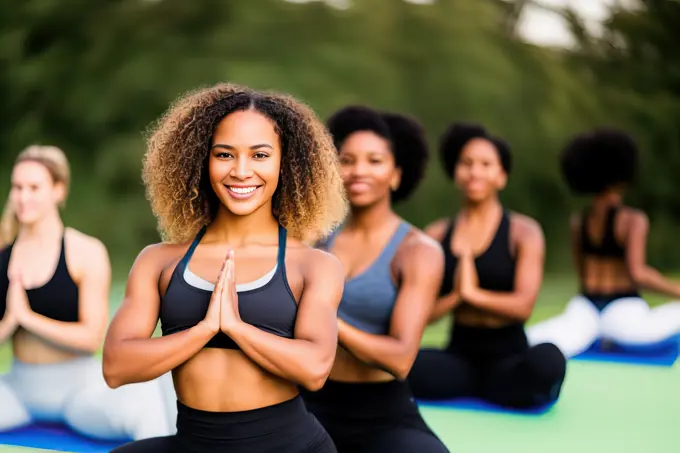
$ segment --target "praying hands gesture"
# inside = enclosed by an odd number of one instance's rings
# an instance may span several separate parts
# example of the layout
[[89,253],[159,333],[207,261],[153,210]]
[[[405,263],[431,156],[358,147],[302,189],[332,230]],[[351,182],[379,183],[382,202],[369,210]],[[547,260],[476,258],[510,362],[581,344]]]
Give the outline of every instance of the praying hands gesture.
[[221,331],[228,335],[233,329],[241,321],[238,309],[238,296],[236,291],[235,276],[235,268],[234,251],[230,249],[220,271],[216,285],[211,298],[210,303],[204,321],[215,334]]
[[9,285],[7,295],[7,316],[14,320],[16,324],[21,324],[22,322],[32,311],[28,300],[21,273],[17,271],[13,273],[9,276]]

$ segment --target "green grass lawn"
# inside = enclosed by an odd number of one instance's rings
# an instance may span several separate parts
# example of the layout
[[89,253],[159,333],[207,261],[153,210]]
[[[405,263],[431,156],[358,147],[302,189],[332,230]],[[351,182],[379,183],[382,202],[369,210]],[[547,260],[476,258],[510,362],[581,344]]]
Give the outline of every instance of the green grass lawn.
[[[680,366],[664,368],[570,361],[561,398],[551,412],[542,416],[526,416],[424,408],[423,413],[427,421],[453,453],[501,452],[508,453],[606,453],[610,452],[623,453],[671,453],[680,451],[680,436],[677,432],[677,422],[680,411]],[[558,314],[577,289],[572,277],[551,276],[545,281],[530,324]],[[422,341],[423,346],[442,346],[446,340],[448,321],[444,320],[428,328]],[[6,371],[11,359],[10,350],[3,345],[0,349],[0,373]],[[119,284],[112,292],[112,313],[117,308],[123,289]],[[0,453],[24,453],[41,450],[0,446]],[[664,301],[660,298],[650,297],[650,304],[655,305]]]

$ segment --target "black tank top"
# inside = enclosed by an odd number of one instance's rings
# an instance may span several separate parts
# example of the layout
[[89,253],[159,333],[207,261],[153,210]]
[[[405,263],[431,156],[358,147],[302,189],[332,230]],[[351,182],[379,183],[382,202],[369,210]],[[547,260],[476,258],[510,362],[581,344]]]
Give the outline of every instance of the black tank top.
[[[514,290],[515,268],[515,260],[510,251],[510,216],[504,209],[499,226],[488,248],[475,258],[475,266],[477,271],[480,288],[492,291],[510,291]],[[451,252],[451,242],[456,222],[452,219],[441,243],[445,256],[444,276],[440,290],[440,298],[452,292],[454,285],[454,273],[459,259]]]
[[[268,282],[259,287],[244,291],[238,291],[238,303],[239,315],[243,321],[267,332],[286,338],[293,338],[298,306],[295,298],[288,284],[285,270],[286,230],[279,225],[279,240],[276,271]],[[205,231],[205,226],[198,234],[179,263],[175,267],[165,294],[161,299],[160,318],[163,336],[168,335],[193,327],[205,318],[211,297],[213,291],[192,286],[185,280],[184,273],[190,260]],[[219,332],[206,344],[206,348],[239,349],[238,345],[223,332]]]
[[[62,235],[60,256],[54,273],[49,281],[40,287],[26,290],[27,296],[31,309],[36,313],[54,320],[64,322],[79,322],[79,291],[78,287],[71,277],[68,271],[65,254],[65,239]],[[0,251],[0,319],[3,318],[6,310],[8,286],[9,286],[8,269],[14,242]]]
[[612,206],[608,208],[605,217],[605,222],[603,236],[600,244],[596,244],[592,242],[588,234],[587,222],[590,214],[590,208],[586,209],[582,217],[580,235],[581,250],[584,256],[593,256],[611,258],[619,258],[623,259],[625,256],[625,248],[618,243],[615,236],[615,222],[616,216],[619,210],[619,206]]

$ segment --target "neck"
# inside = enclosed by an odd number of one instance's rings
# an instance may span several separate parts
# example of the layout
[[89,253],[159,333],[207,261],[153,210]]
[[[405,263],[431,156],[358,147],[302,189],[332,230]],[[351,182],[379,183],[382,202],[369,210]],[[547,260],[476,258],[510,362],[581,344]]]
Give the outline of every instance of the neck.
[[495,214],[500,209],[502,209],[502,205],[497,197],[493,197],[479,202],[475,202],[468,200],[465,201],[463,209],[463,214],[468,218],[472,220],[478,219],[483,220]]
[[278,222],[272,214],[270,205],[265,205],[256,211],[248,215],[235,215],[222,206],[218,211],[216,217],[209,226],[206,233],[211,235],[216,242],[225,242],[235,247],[246,244],[254,240],[257,242],[264,236],[271,235],[272,231],[278,231]]
[[60,237],[63,233],[64,226],[57,210],[32,224],[24,224],[20,226],[17,236],[17,239],[26,240],[40,240],[48,238],[50,239],[58,234]]
[[612,205],[621,204],[623,200],[622,195],[620,191],[608,190],[596,196],[593,201],[593,205],[597,207],[607,207]]
[[353,229],[365,231],[370,231],[390,220],[396,219],[397,215],[392,211],[389,200],[389,198],[371,206],[365,207],[353,207],[351,208],[347,226]]

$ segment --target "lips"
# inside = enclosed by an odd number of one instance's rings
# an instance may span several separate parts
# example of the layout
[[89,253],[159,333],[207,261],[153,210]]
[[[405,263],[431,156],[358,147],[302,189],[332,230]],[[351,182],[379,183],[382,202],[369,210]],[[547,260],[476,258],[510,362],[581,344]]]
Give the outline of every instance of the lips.
[[260,186],[253,185],[251,186],[233,186],[225,185],[229,194],[234,198],[242,200],[250,198],[256,193]]

